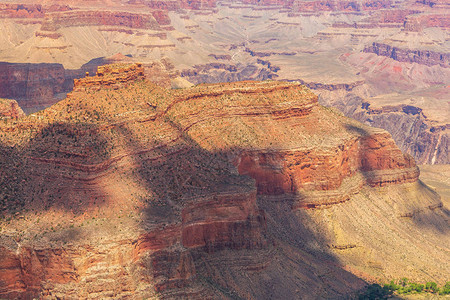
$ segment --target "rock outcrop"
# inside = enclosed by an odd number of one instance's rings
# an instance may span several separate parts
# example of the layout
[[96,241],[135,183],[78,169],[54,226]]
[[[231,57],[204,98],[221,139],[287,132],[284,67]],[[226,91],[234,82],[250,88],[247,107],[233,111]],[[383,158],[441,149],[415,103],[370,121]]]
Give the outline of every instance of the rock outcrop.
[[289,8],[297,12],[313,12],[336,11],[341,11],[345,12],[358,11],[374,10],[391,7],[391,1],[386,0],[382,1],[374,1],[370,0],[360,1],[337,1],[333,0],[323,1],[300,1],[292,0],[288,1],[270,0],[256,1],[258,0],[244,0],[243,3],[254,5],[283,7]]
[[371,46],[366,47],[363,51],[367,53],[374,53],[378,55],[388,57],[401,62],[416,63],[426,65],[428,66],[439,65],[446,68],[450,67],[450,53],[441,53],[429,50],[423,50],[405,49],[381,43],[374,42]]
[[85,89],[101,89],[114,88],[116,89],[128,83],[133,82],[137,80],[143,80],[145,77],[144,73],[144,69],[141,63],[132,64],[123,63],[111,64],[103,66],[99,66],[95,75],[90,77],[88,71],[85,78],[77,79],[74,80],[74,91]]
[[355,11],[376,10],[391,7],[391,1],[387,0],[383,1],[332,1],[316,1],[306,2],[294,1],[293,5],[293,10],[301,12],[311,12],[334,11]]
[[404,26],[405,30],[409,31],[418,32],[422,31],[424,29],[432,27],[436,27],[449,30],[450,26],[450,22],[447,14],[442,14],[424,13],[426,14],[413,15],[408,17],[405,22]]
[[[258,132],[279,132],[276,139],[268,140],[254,132],[252,138],[244,136],[230,140],[226,136],[208,137],[208,143],[229,149],[243,149],[242,153],[238,150],[234,162],[240,174],[248,175],[255,179],[258,193],[267,195],[298,194],[339,189],[344,181],[359,172],[363,175],[367,184],[374,186],[383,186],[387,184],[411,182],[417,181],[418,173],[412,158],[400,152],[388,134],[375,131],[349,124],[344,125],[340,130],[361,136],[338,140],[323,138],[322,144],[329,149],[336,149],[328,153],[319,148],[301,146],[304,140],[315,141],[319,137],[310,132],[296,132],[294,128],[288,137],[283,135],[281,128],[290,128],[290,122],[298,118],[307,123],[315,117],[318,108],[317,99],[314,95],[305,93],[304,100],[290,104],[274,102],[270,108],[265,103],[259,106],[249,108],[245,114],[237,114],[235,118],[247,118],[260,125]],[[198,116],[205,113],[206,108],[215,113],[214,103],[220,103],[228,91],[224,90],[221,94],[208,93],[202,97],[194,94],[179,100],[178,110],[189,110],[188,115]],[[254,89],[248,92],[233,87],[233,93],[264,93],[276,95],[279,93],[291,99],[296,97],[298,85],[292,84],[272,84],[275,87],[265,88],[263,84],[256,84]],[[189,120],[182,120],[183,128],[194,136],[200,135],[195,128],[199,127],[196,117]],[[202,113],[196,111],[197,107],[189,108],[183,103],[190,98],[196,98],[198,103],[203,98],[209,102],[202,105]],[[234,107],[221,107],[221,114],[234,114]],[[326,204],[326,193],[323,193],[324,198],[311,206]],[[213,130],[224,130],[223,125],[214,123]],[[266,120],[266,116],[272,116],[274,121]],[[264,118],[265,122],[257,122],[257,118]],[[246,131],[240,127],[237,132]],[[203,131],[206,125],[201,125]]]
[[67,5],[59,5],[55,4],[48,6],[43,5],[39,4],[26,4],[4,3],[0,3],[0,16],[8,18],[34,18],[36,19],[43,18],[47,12],[68,11],[72,9]]
[[369,122],[374,126],[389,129],[397,143],[397,145],[415,157],[418,162],[425,164],[447,164],[450,162],[448,154],[449,142],[448,138],[449,134],[450,125],[445,123],[435,124],[424,115],[421,108],[410,105],[385,106],[380,108],[372,109],[369,102],[364,102],[360,108],[354,112],[354,118],[364,122]]
[[240,65],[238,66],[233,64],[217,63],[208,63],[210,64],[199,65],[195,65],[190,69],[181,70],[180,76],[187,78],[190,82],[197,83],[207,83],[230,82],[249,80],[261,80],[274,79],[278,77],[276,73],[279,69],[269,64],[260,64],[262,67],[256,64]]
[[[366,279],[379,276],[381,268],[389,279],[402,274],[411,278],[433,278],[443,282],[447,277],[445,251],[434,245],[444,237],[431,229],[445,221],[438,195],[417,182],[418,170],[413,160],[398,149],[388,133],[359,123],[318,104],[316,95],[298,83],[265,81],[201,85],[186,89],[168,90],[143,80],[142,66],[134,64],[99,67],[96,76],[79,80],[69,97],[47,109],[23,118],[1,122],[0,190],[1,227],[0,242],[0,297],[82,297],[100,298],[113,297],[212,298],[218,295],[261,298],[274,292],[284,298],[294,298],[298,295],[332,297],[343,297],[362,287]],[[425,275],[406,268],[392,247],[392,235],[407,254],[407,263],[414,262],[419,270],[425,265],[433,266]],[[408,215],[412,211],[430,226],[425,227],[401,221],[396,215]],[[416,239],[423,241],[422,236],[429,241],[421,249],[415,246]],[[361,215],[366,210],[371,212],[369,225]],[[373,217],[384,218],[382,224],[373,221]],[[384,260],[372,262],[379,254]],[[374,233],[380,242],[373,245]],[[268,282],[274,282],[273,288],[267,288]]]
[[190,1],[184,0],[172,1],[150,0],[131,0],[127,3],[134,4],[139,4],[141,3],[153,9],[160,9],[164,10],[173,11],[183,9],[202,10],[206,10],[211,9],[216,7],[216,0],[200,0]]
[[85,26],[102,26],[106,25],[113,26],[122,26],[130,28],[160,30],[159,25],[165,25],[170,24],[167,13],[163,11],[157,11],[152,14],[138,14],[126,12],[102,11],[76,11],[47,14],[45,19],[42,24],[41,30],[48,31],[55,31],[62,27]]

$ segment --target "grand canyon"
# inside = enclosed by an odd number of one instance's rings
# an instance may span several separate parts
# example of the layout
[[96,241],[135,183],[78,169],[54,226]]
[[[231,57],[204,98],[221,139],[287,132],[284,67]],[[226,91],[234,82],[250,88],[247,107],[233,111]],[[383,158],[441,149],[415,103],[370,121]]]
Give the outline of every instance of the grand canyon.
[[366,286],[408,278],[412,282],[449,285],[449,115],[449,3],[445,1],[382,0],[344,1],[262,0],[222,1],[148,0],[16,1],[0,1],[0,173],[0,298],[13,299],[344,299],[363,299]]

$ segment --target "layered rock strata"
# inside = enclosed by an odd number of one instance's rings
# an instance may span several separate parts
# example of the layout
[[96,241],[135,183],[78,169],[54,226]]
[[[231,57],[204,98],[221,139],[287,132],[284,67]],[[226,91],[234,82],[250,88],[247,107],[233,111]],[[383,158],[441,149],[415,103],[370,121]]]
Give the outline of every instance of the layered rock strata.
[[66,92],[73,86],[73,77],[68,75],[62,64],[22,64],[4,63],[0,62],[0,97],[16,99],[22,108],[27,108],[35,106],[53,104],[56,95],[60,93]]
[[404,49],[389,45],[381,43],[373,43],[372,45],[365,48],[363,52],[370,53],[374,53],[380,56],[388,57],[400,62],[416,63],[426,65],[428,66],[439,65],[446,68],[450,67],[450,53],[441,53],[430,50],[424,50]]
[[[358,240],[358,247],[370,247],[364,236],[367,231],[347,237],[333,237],[334,231],[321,226],[329,208],[334,209],[336,215],[343,215],[342,207],[363,204],[373,210],[385,206],[385,200],[378,195],[375,188],[394,197],[394,211],[434,205],[436,221],[441,219],[438,197],[417,184],[418,170],[411,158],[401,153],[385,131],[365,126],[319,105],[316,96],[298,83],[272,82],[244,82],[196,86],[188,89],[168,90],[143,80],[139,64],[99,67],[98,75],[77,81],[78,88],[68,98],[45,110],[27,117],[0,123],[1,139],[0,173],[2,222],[0,262],[0,297],[83,297],[100,298],[144,297],[178,298],[251,297],[259,298],[272,293],[266,286],[269,279],[278,295],[288,299],[300,294],[305,296],[342,297],[363,286],[363,280],[377,275],[378,268],[364,268],[370,256],[348,261],[348,256],[341,256],[347,265],[341,264],[335,256],[344,243],[353,244]],[[411,204],[404,206],[401,190],[416,190],[424,194],[420,204],[410,194]],[[385,267],[390,277],[397,273],[390,266],[402,266],[400,262],[389,260]],[[356,226],[358,221],[341,216],[342,226]],[[439,258],[440,249],[432,248],[428,257]],[[123,82],[111,90],[109,77]],[[427,271],[440,278],[441,268]],[[408,237],[401,235],[399,241],[408,241]],[[384,252],[373,245],[376,254]],[[399,234],[405,232],[401,222]]]
[[104,88],[117,88],[125,84],[139,80],[144,80],[144,69],[141,63],[134,64],[118,63],[119,64],[114,64],[102,66],[98,67],[98,69],[95,76],[89,76],[89,72],[86,73],[86,77],[81,79],[74,79],[74,90],[89,89],[95,88],[99,89]]
[[48,31],[55,31],[62,27],[84,26],[95,25],[123,26],[130,28],[159,30],[160,29],[159,25],[166,25],[170,24],[170,20],[165,12],[161,11],[157,11],[152,14],[137,14],[126,12],[90,11],[74,11],[72,12],[54,13],[48,14],[42,24],[41,30]]

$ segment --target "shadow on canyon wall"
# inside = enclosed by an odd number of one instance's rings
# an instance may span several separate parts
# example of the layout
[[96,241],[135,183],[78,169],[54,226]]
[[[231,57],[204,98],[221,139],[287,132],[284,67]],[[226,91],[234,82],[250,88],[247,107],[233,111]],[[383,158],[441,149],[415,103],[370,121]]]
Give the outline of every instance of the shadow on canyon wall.
[[[56,103],[65,98],[67,94],[73,90],[74,84],[74,80],[85,76],[86,72],[95,75],[98,66],[113,63],[115,62],[113,58],[100,57],[91,60],[83,65],[78,69],[65,69],[63,65],[58,63],[16,63],[0,62],[0,98],[4,98],[16,100],[25,113],[29,114],[46,108]],[[125,57],[131,57],[130,54]]]
[[[281,199],[258,196],[256,210],[239,224],[231,225],[230,240],[223,242],[205,242],[205,246],[191,248],[181,246],[180,250],[161,250],[151,254],[153,267],[148,266],[154,277],[165,277],[167,282],[177,277],[177,283],[166,290],[167,295],[182,295],[186,289],[201,287],[211,295],[218,295],[222,298],[248,299],[253,298],[262,299],[310,297],[341,298],[363,287],[366,282],[342,268],[339,262],[329,250],[326,238],[311,230],[311,219],[304,213],[292,210],[292,203],[288,196]],[[94,123],[62,123],[45,126],[28,144],[15,148],[0,144],[0,183],[3,188],[1,207],[2,214],[12,214],[31,209],[45,211],[55,207],[79,215],[96,206],[101,207],[110,204],[102,200],[102,188],[93,184],[98,177],[104,176],[113,166],[100,162],[113,159],[109,154],[110,141]],[[147,147],[124,126],[117,129],[121,137],[127,141],[127,153],[140,153],[131,155],[137,169],[134,173],[153,197],[143,209],[145,222],[180,223],[185,198],[206,197],[214,198],[222,192],[256,190],[253,179],[238,174],[229,159],[244,149],[212,153],[202,148],[186,134],[181,131],[178,143],[154,148],[151,158],[141,151]],[[187,254],[192,259],[194,267],[193,275],[180,280],[178,267]],[[236,235],[243,232],[247,235],[248,242]],[[96,167],[86,167],[86,162],[101,164]],[[65,148],[77,147],[77,155]],[[69,234],[75,239],[81,235],[73,232]],[[176,124],[171,124],[176,130],[180,130]],[[163,298],[165,290],[161,286]]]
[[[131,160],[132,176],[140,183],[151,197],[144,199],[146,204],[142,209],[144,229],[147,223],[183,225],[183,211],[187,206],[195,204],[205,197],[216,203],[222,193],[232,194],[224,203],[231,207],[240,193],[256,194],[255,182],[251,177],[239,175],[232,162],[234,157],[247,149],[231,149],[224,152],[211,152],[204,149],[175,123],[167,119],[159,121],[168,124],[179,136],[172,144],[146,144],[125,125],[117,125],[115,139],[126,141],[125,156],[112,156],[113,141],[99,125],[87,122],[71,123],[57,123],[46,125],[25,145],[18,147],[0,145],[0,183],[3,189],[0,205],[2,214],[12,215],[31,209],[45,211],[54,208],[81,215],[94,207],[106,208],[111,204],[102,185],[97,184],[99,178],[108,180],[110,172],[115,172],[118,163],[126,156]],[[224,241],[218,241],[212,232],[212,240],[205,240],[203,245],[192,247],[183,244],[183,239],[176,250],[168,249],[159,250],[152,253],[148,268],[163,283],[157,287],[163,295],[183,295],[187,289],[201,289],[209,291],[210,295],[219,294],[224,298],[235,298],[280,299],[305,297],[340,298],[345,297],[364,286],[364,280],[343,269],[341,264],[331,251],[329,242],[321,229],[304,210],[293,210],[294,195],[286,194],[275,196],[256,195],[256,204],[245,219],[231,225]],[[435,206],[440,211],[414,214],[410,218],[416,226],[431,228],[441,232],[447,228],[438,214],[450,215],[448,209]],[[370,136],[365,129],[349,125],[347,131],[363,137]],[[81,228],[66,232],[66,238],[82,239]],[[187,262],[191,270],[180,277],[179,266]],[[436,193],[419,181],[424,194]],[[203,221],[210,222],[211,228],[217,225],[205,213]],[[209,233],[213,229],[205,229],[205,238]],[[359,157],[362,162],[369,158]]]

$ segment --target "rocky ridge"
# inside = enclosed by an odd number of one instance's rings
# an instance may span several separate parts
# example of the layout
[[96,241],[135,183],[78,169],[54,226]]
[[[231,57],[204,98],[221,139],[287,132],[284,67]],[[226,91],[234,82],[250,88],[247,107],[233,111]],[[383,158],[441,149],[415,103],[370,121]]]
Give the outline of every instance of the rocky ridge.
[[81,11],[77,10],[72,12],[52,13],[47,15],[42,24],[41,30],[46,31],[55,31],[63,27],[98,25],[121,26],[129,28],[161,30],[160,25],[170,25],[170,20],[164,11],[155,11],[150,14],[140,14],[125,12],[103,11]]
[[90,77],[88,72],[86,73],[86,77],[81,79],[74,79],[74,91],[85,89],[93,89],[118,88],[125,84],[139,80],[144,80],[144,69],[141,63],[133,64],[121,63],[123,64],[116,64],[101,66],[99,66],[95,75]]
[[[400,3],[389,1],[231,1],[217,3],[213,1],[128,1],[125,5],[119,1],[94,1],[68,2],[64,5],[51,1],[44,4],[11,2],[0,5],[0,17],[5,30],[0,37],[0,60],[17,63],[59,63],[64,65],[64,81],[56,80],[47,81],[47,76],[36,71],[29,72],[27,89],[32,98],[13,95],[22,89],[12,75],[6,80],[5,89],[0,88],[0,96],[17,100],[20,106],[28,113],[42,109],[62,99],[72,89],[72,79],[84,77],[85,72],[95,73],[95,68],[83,69],[85,62],[121,53],[158,71],[165,68],[153,62],[167,56],[174,66],[170,76],[155,76],[170,87],[177,72],[193,83],[214,83],[228,81],[276,79],[285,80],[299,80],[322,95],[333,90],[339,99],[321,102],[338,107],[348,98],[361,97],[359,104],[344,111],[359,110],[361,103],[394,92],[401,95],[430,93],[440,85],[448,86],[448,4],[444,1],[405,1]],[[445,147],[430,129],[447,126],[428,110],[426,123],[416,122],[409,134],[398,134],[392,117],[384,113],[377,116],[378,121],[369,123],[370,117],[363,119],[368,124],[377,124],[390,132],[401,149],[411,154],[419,163],[447,163],[443,156],[432,156],[437,146],[441,154]],[[423,100],[433,102],[438,98],[432,95]],[[182,80],[173,87],[189,85]],[[408,116],[403,116],[409,125],[413,120]],[[42,75],[41,83],[35,78]],[[24,67],[17,65],[18,72]]]
[[[360,124],[318,104],[316,95],[297,83],[275,82],[244,82],[196,86],[188,89],[168,90],[143,80],[139,64],[107,66],[99,69],[96,76],[80,79],[70,97],[41,112],[0,124],[1,140],[1,195],[0,295],[7,298],[37,296],[44,298],[65,297],[115,298],[120,297],[184,297],[204,299],[218,295],[240,297],[261,297],[274,292],[281,297],[307,296],[342,297],[363,286],[365,280],[402,274],[412,278],[446,278],[443,250],[433,246],[445,237],[433,228],[445,221],[439,197],[417,181],[418,170],[410,156],[401,153],[387,132]],[[393,248],[372,244],[373,232],[390,246],[392,234],[403,247],[409,262],[420,266],[407,271]],[[382,226],[366,222],[358,233],[361,211],[369,211],[385,219]],[[415,247],[416,240],[403,233],[425,231],[428,242],[420,250]],[[109,82],[114,78],[125,82],[110,90]],[[423,264],[435,267],[426,273],[417,272]],[[342,252],[346,244],[355,244],[354,250]],[[265,278],[276,285],[269,292]],[[421,227],[413,222],[425,222],[429,227]],[[391,229],[385,228],[385,224],[396,224]],[[357,218],[347,217],[353,211]],[[419,259],[426,252],[427,260]],[[338,221],[326,222],[327,217]]]

